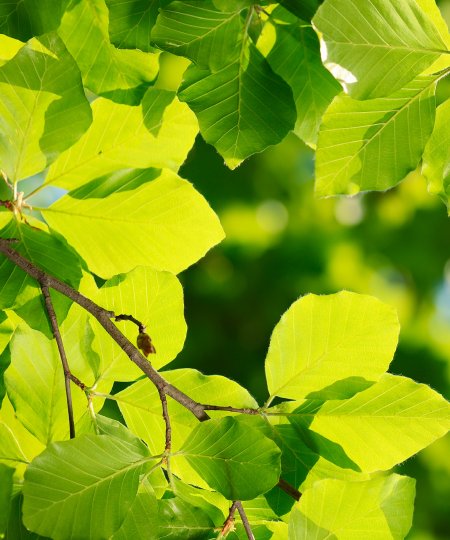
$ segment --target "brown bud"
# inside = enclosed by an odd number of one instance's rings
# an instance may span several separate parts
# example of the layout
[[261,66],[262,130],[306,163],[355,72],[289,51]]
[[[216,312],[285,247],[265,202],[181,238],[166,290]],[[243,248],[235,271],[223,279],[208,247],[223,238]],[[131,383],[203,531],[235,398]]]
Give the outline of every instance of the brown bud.
[[149,354],[153,354],[157,352],[156,351],[153,345],[150,336],[146,333],[142,333],[142,332],[138,334],[137,341],[137,346],[143,353],[147,358]]

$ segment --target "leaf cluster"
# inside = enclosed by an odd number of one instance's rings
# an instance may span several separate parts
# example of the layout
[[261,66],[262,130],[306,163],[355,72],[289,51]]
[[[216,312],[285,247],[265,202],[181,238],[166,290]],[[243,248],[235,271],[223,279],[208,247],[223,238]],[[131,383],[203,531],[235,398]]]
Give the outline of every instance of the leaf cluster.
[[[448,101],[435,110],[435,87],[450,71],[448,30],[432,0],[373,0],[362,5],[352,0],[260,2],[217,0],[196,1],[26,0],[0,3],[0,194],[0,534],[9,538],[95,539],[160,538],[371,538],[402,539],[408,532],[412,519],[414,480],[388,471],[448,432],[450,406],[438,393],[407,378],[386,374],[397,344],[399,325],[393,309],[371,297],[345,292],[328,296],[307,295],[294,302],[275,328],[264,365],[269,397],[261,405],[235,381],[190,370],[162,370],[182,349],[186,333],[182,287],[176,275],[194,263],[225,236],[218,218],[201,194],[178,173],[199,131],[232,168],[293,132],[317,150],[317,193],[324,195],[391,188],[421,163],[432,190],[446,197],[448,177]],[[177,65],[185,69],[179,88],[166,88],[163,57],[182,56]],[[131,345],[146,326],[156,350],[149,362]],[[117,402],[123,423],[101,414],[105,399]],[[30,214],[35,195],[48,192],[55,202]],[[119,343],[109,328],[114,317],[122,339]],[[86,308],[86,298],[98,308],[101,317]],[[71,372],[60,364],[66,355]],[[117,382],[130,383],[117,393]]]

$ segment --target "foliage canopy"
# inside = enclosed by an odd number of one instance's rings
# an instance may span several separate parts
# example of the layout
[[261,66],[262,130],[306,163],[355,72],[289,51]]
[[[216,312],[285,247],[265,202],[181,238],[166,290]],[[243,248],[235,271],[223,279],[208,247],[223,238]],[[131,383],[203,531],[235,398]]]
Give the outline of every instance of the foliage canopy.
[[[0,207],[0,535],[9,538],[95,539],[222,538],[290,539],[335,538],[403,539],[411,526],[415,488],[414,480],[388,471],[447,433],[450,423],[450,405],[439,393],[410,379],[386,373],[397,346],[399,325],[394,309],[374,298],[345,291],[327,296],[306,295],[295,301],[274,329],[265,363],[268,397],[262,406],[243,387],[226,377],[204,375],[193,369],[155,371],[169,364],[182,349],[186,333],[182,288],[177,276],[224,238],[218,217],[201,194],[178,174],[199,132],[232,169],[252,155],[280,142],[291,130],[316,151],[316,192],[320,197],[392,188],[419,167],[433,191],[447,203],[450,183],[449,100],[436,107],[435,89],[450,72],[450,36],[434,0],[321,0],[266,2],[201,0],[77,0],[0,2]],[[181,57],[182,80],[172,83],[164,63],[171,54]],[[55,202],[31,215],[32,196],[47,190]],[[101,411],[106,399],[116,401],[124,422],[108,418]],[[151,355],[146,359],[133,344],[138,336],[147,341]],[[129,383],[120,393],[113,384]]]

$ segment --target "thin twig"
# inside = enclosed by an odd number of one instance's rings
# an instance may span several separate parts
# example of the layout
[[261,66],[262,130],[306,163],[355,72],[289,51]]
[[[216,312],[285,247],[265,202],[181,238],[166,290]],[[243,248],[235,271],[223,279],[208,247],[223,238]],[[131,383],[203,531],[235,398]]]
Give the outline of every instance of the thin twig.
[[287,494],[293,498],[297,501],[299,501],[301,497],[301,493],[293,486],[283,479],[281,477],[276,485],[281,489]]
[[146,326],[141,322],[131,315],[119,314],[121,315],[116,315],[114,318],[115,321],[129,321],[133,322],[137,327],[138,325],[139,333],[144,333],[146,330]]
[[159,389],[163,389],[165,393],[177,401],[191,412],[201,421],[207,420],[209,417],[201,405],[168,382],[152,367],[150,363],[141,353],[126,337],[110,319],[116,316],[111,312],[101,307],[65,283],[43,271],[10,247],[11,241],[0,239],[0,252],[29,275],[38,281],[47,280],[47,285],[75,302],[95,317],[107,332],[122,349],[132,362],[136,364]]
[[251,527],[243,507],[241,502],[239,501],[235,501],[236,506],[239,513],[245,530],[248,538],[250,540],[255,540],[255,538],[251,529]]
[[165,424],[165,454],[169,454],[171,450],[171,426],[166,396],[164,390],[158,387],[158,390],[162,406],[162,412]]
[[221,528],[218,535],[217,540],[221,539],[227,536],[229,532],[233,531],[234,529],[234,524],[235,520],[234,515],[237,508],[237,501],[234,501],[231,507],[230,507],[228,515]]
[[253,415],[260,415],[260,409],[246,408],[237,408],[230,406],[220,406],[216,405],[202,404],[203,409],[206,410],[218,411],[233,412],[242,414]]
[[72,399],[70,383],[70,376],[71,374],[65,351],[52,301],[48,287],[44,278],[40,282],[41,290],[43,295],[48,316],[57,345],[64,373],[65,383],[65,388],[69,425],[70,439],[75,438],[75,428]]

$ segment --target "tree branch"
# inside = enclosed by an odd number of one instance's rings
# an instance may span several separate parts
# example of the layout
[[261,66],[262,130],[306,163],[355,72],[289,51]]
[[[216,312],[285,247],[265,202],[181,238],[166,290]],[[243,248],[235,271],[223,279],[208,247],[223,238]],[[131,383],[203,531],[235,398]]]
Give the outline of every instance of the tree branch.
[[[43,278],[40,282],[41,289],[44,299],[47,313],[57,345],[63,369],[65,382],[65,388],[69,425],[70,439],[75,438],[75,425],[74,421],[72,399],[70,383],[71,378],[71,374],[66,355],[57,320],[56,315],[48,287],[45,280]],[[82,385],[82,386],[84,390],[84,385]]]
[[201,404],[202,408],[206,411],[207,410],[218,411],[233,412],[242,414],[253,415],[257,415],[261,414],[259,409],[247,408],[237,408],[230,406],[221,406],[215,405]]
[[235,520],[234,515],[237,508],[237,501],[234,501],[231,507],[230,507],[228,515],[220,531],[218,536],[218,540],[227,536],[229,532],[233,531],[234,529],[234,522]]
[[0,251],[12,262],[40,283],[44,280],[48,286],[74,301],[95,317],[107,332],[122,349],[132,362],[136,364],[155,385],[158,390],[162,389],[165,393],[177,401],[191,412],[201,421],[207,420],[209,417],[201,405],[169,383],[152,367],[150,363],[140,352],[113,323],[110,319],[115,317],[114,313],[101,307],[65,283],[43,271],[10,247],[12,239],[0,239]]
[[165,393],[163,389],[158,388],[160,398],[162,407],[162,412],[166,428],[165,431],[165,454],[169,454],[171,450],[171,426],[166,397]]
[[301,497],[301,493],[294,487],[286,481],[284,479],[280,478],[278,483],[277,486],[281,489],[287,494],[293,498],[297,501],[299,501]]
[[255,538],[252,532],[251,527],[241,502],[239,501],[235,501],[236,506],[239,513],[245,530],[248,538],[250,540],[255,540]]

